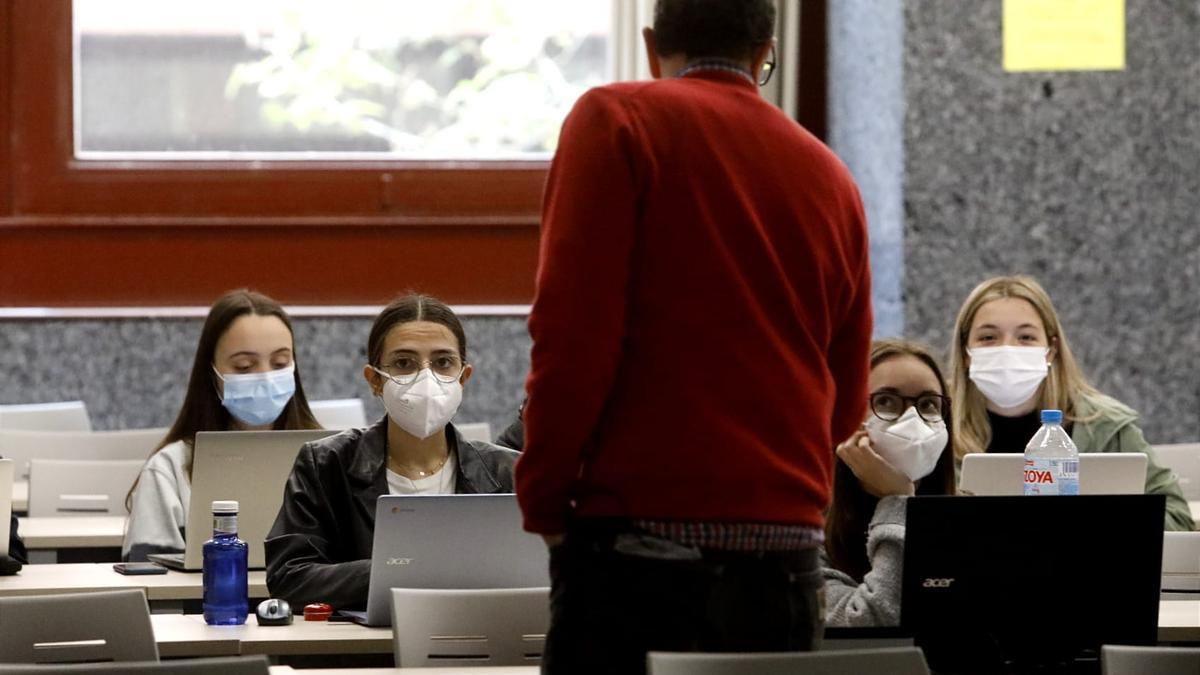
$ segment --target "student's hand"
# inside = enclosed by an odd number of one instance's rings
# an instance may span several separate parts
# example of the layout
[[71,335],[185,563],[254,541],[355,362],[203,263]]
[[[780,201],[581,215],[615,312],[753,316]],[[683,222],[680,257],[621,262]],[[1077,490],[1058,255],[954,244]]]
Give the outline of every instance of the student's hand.
[[837,447],[836,452],[837,456],[848,465],[866,492],[878,498],[894,495],[911,495],[915,493],[914,484],[905,474],[899,471],[874,451],[869,437],[866,431],[861,429]]
[[543,538],[548,548],[550,548],[562,544],[565,538],[565,534],[558,534],[554,535],[543,535]]

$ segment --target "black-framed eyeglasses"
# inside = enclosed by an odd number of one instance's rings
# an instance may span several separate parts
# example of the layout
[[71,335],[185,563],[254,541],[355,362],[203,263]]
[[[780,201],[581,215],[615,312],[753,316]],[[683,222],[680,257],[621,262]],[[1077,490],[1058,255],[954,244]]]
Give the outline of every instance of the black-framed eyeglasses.
[[908,397],[892,392],[883,391],[870,394],[868,398],[872,413],[877,417],[885,421],[894,421],[898,419],[906,412],[909,407],[915,407],[918,415],[927,422],[938,422],[944,420],[949,404],[949,398],[942,395],[930,393],[922,394],[916,397]]
[[777,56],[776,47],[772,44],[769,56],[764,62],[761,67],[758,82],[759,86],[765,86],[770,80],[773,73],[777,67]]

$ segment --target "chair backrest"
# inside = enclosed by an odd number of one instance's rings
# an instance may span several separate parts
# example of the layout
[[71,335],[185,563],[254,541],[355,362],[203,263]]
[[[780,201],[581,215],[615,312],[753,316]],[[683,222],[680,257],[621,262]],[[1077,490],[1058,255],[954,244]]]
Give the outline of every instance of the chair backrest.
[[308,405],[320,425],[325,429],[338,430],[353,428],[361,428],[367,426],[364,405],[361,399],[356,398],[337,399],[310,401]]
[[14,460],[16,464],[15,481],[29,480],[29,461],[34,458],[86,460],[126,460],[139,459],[145,461],[167,433],[165,428],[87,432],[53,432],[0,429],[0,455]]
[[1152,446],[1158,463],[1173,470],[1177,476],[1181,490],[1186,500],[1191,501],[1200,501],[1200,442]]
[[269,661],[265,655],[250,656],[186,659],[158,662],[66,664],[50,665],[12,665],[0,664],[0,675],[72,675],[90,673],[131,673],[137,675],[270,675]]
[[1104,645],[1101,651],[1102,675],[1195,675],[1200,672],[1200,648],[1125,646]]
[[16,429],[34,431],[91,431],[92,427],[84,401],[68,401],[64,402],[14,405],[0,405],[0,429]]
[[397,667],[469,665],[486,666],[535,665],[540,662],[549,621],[549,588],[452,590],[392,588],[392,609],[395,661]]
[[790,675],[798,672],[807,675],[840,675],[846,673],[887,673],[891,675],[929,675],[929,670],[921,650],[917,647],[823,652],[753,653],[694,653],[652,652],[648,655],[649,675]]
[[63,460],[35,458],[31,461],[28,510],[30,517],[126,515],[124,500],[144,464],[144,460]]
[[1162,574],[1185,574],[1200,575],[1200,532],[1164,532]]
[[140,589],[60,595],[0,597],[0,663],[74,663],[116,661],[158,661],[158,653],[144,591]]
[[477,423],[466,423],[453,425],[466,440],[476,441],[492,443],[492,435],[490,423],[483,422]]

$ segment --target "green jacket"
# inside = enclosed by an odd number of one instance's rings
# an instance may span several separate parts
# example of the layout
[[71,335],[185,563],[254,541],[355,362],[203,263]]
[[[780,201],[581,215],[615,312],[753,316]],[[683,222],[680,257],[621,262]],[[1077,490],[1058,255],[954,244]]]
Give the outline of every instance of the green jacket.
[[1139,452],[1147,454],[1149,459],[1146,478],[1145,494],[1166,494],[1165,529],[1169,531],[1192,531],[1195,527],[1187,501],[1183,497],[1176,475],[1168,468],[1157,464],[1153,450],[1136,423],[1138,416],[1134,410],[1115,400],[1107,397],[1101,400],[1081,396],[1073,415],[1076,420],[1073,425],[1072,438],[1080,453],[1093,452]]

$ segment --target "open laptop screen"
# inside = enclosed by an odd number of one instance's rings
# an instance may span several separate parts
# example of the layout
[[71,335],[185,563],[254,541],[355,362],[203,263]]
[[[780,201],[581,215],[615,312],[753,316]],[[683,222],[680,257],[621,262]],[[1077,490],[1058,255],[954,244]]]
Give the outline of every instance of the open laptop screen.
[[985,672],[1002,665],[1070,662],[1097,657],[1100,644],[1152,644],[1156,642],[1165,499],[1161,494],[1048,497],[914,497],[908,501],[901,616],[902,629],[913,634],[934,670]]

